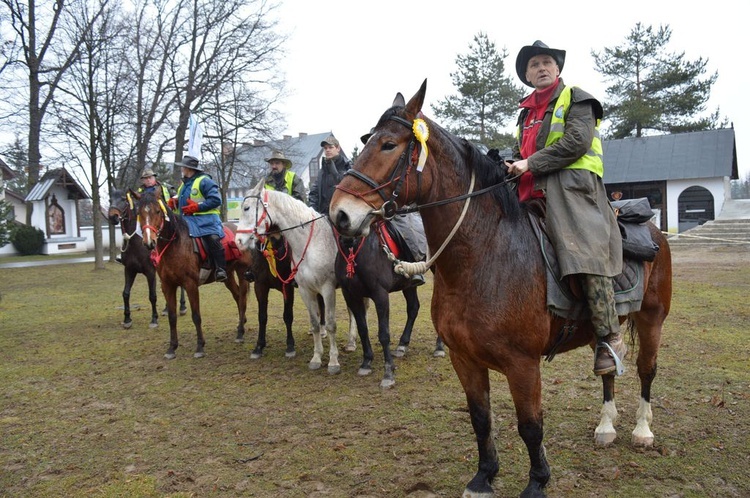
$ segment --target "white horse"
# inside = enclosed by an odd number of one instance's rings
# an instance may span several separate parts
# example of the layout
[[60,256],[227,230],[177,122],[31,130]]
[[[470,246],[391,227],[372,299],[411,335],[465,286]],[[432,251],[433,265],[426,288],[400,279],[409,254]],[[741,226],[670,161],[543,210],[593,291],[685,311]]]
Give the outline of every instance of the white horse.
[[[327,218],[302,202],[285,193],[265,189],[258,186],[243,200],[236,238],[237,245],[244,250],[252,246],[255,238],[261,239],[280,231],[286,239],[292,254],[292,272],[310,316],[310,329],[314,342],[314,353],[308,367],[314,370],[321,368],[323,351],[322,338],[328,335],[330,346],[328,373],[335,374],[340,372],[336,339],[335,303],[337,286],[334,266],[337,253],[336,243],[331,226]],[[349,338],[346,351],[355,350],[356,323],[349,310],[350,323]]]

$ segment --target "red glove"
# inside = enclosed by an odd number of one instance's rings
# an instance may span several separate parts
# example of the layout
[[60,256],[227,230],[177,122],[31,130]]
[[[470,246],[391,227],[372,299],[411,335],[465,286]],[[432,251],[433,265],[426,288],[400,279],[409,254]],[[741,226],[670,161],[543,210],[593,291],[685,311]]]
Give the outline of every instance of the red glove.
[[178,199],[175,197],[170,197],[167,201],[168,207],[173,211],[177,209],[178,205]]
[[188,198],[187,205],[183,206],[182,209],[182,213],[185,215],[191,215],[199,211],[199,204],[194,201],[195,200],[189,199]]

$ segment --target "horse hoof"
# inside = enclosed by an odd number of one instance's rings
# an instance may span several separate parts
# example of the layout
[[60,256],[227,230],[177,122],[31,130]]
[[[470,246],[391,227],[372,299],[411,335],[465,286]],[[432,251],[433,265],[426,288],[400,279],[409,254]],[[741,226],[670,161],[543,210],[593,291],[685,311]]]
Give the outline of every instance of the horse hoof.
[[161,311],[161,316],[167,316],[168,314],[168,313],[167,309],[165,309]]
[[183,316],[187,314],[187,308],[181,308],[178,315]]
[[262,353],[257,353],[253,352],[252,354],[251,352],[250,359],[252,360],[256,360],[261,358],[262,357]]
[[245,338],[237,337],[234,342],[240,344],[245,342],[244,339]]
[[124,329],[130,329],[132,326],[133,322],[131,321],[127,322],[122,322],[122,324],[121,324]]
[[347,352],[352,352],[356,351],[356,343],[352,341],[352,342],[347,343],[344,349]]
[[607,446],[611,444],[615,441],[616,437],[616,432],[606,432],[602,433],[595,433],[595,441],[596,445],[601,446]]
[[392,388],[395,384],[395,380],[391,379],[383,379],[380,384],[380,387],[384,389],[388,389]]
[[324,339],[328,337],[328,335],[327,331],[323,330],[325,331],[321,332],[320,337],[321,335],[321,339]]
[[444,350],[435,350],[433,354],[433,357],[438,358],[442,358],[446,356],[446,354]]
[[340,373],[341,372],[341,368],[340,365],[334,365],[328,367],[328,373],[331,375],[335,375]]
[[310,362],[309,365],[309,369],[311,370],[315,370],[320,369],[322,365],[321,364],[320,362]]
[[149,324],[149,328],[153,329],[158,328],[158,324],[157,322],[153,322]]
[[408,350],[408,348],[409,347],[401,345],[397,347],[393,353],[393,357],[394,356],[398,358],[403,358],[406,354]]
[[356,373],[360,376],[367,376],[371,374],[372,373],[372,369],[364,368],[359,368],[358,372]]
[[205,357],[205,353],[203,352],[195,352],[193,356],[195,358],[201,358]]
[[176,354],[174,353],[166,353],[164,356],[164,358],[168,360],[172,360],[176,358]]
[[286,352],[285,355],[286,358],[292,358],[296,357],[296,351],[288,351],[290,352]]
[[648,437],[632,435],[632,445],[639,447],[652,447],[654,442],[654,437],[652,436]]

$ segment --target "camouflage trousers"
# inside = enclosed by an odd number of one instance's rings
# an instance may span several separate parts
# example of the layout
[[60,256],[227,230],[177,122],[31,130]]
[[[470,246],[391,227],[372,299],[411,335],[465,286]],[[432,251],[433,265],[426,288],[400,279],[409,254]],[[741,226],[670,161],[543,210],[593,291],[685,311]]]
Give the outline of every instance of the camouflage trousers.
[[587,303],[592,314],[592,323],[594,327],[594,332],[598,338],[603,338],[607,336],[611,333],[620,333],[619,319],[616,311],[614,293],[613,278],[597,275],[582,274],[581,280]]

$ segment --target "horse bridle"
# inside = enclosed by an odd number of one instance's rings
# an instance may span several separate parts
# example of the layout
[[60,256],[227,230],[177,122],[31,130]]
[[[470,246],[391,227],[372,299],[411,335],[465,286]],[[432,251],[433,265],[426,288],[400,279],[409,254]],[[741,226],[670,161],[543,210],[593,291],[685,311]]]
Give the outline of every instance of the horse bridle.
[[[413,133],[407,149],[401,155],[397,164],[386,182],[379,184],[373,179],[361,172],[353,169],[348,170],[345,174],[355,177],[370,187],[380,195],[385,203],[378,209],[363,198],[369,192],[359,193],[337,185],[336,188],[361,199],[373,208],[372,214],[390,220],[397,214],[406,214],[417,212],[422,209],[439,206],[471,198],[483,194],[514,181],[519,178],[521,174],[507,178],[503,181],[484,188],[454,197],[424,204],[419,204],[419,197],[415,202],[415,206],[399,208],[396,203],[401,185],[405,181],[413,166],[417,163],[418,151],[417,147],[418,141]],[[391,184],[398,171],[402,171],[398,177],[397,182],[390,199],[383,194],[382,189]],[[407,120],[395,115],[387,118],[406,127],[412,132],[412,124]],[[421,182],[421,172],[418,171],[417,182],[417,196],[419,196],[419,186]]]
[[[377,214],[385,219],[390,220],[397,214],[401,212],[397,205],[396,200],[399,196],[400,189],[411,171],[411,168],[417,164],[418,152],[416,138],[412,135],[410,142],[400,156],[397,165],[392,171],[390,176],[386,182],[379,184],[373,179],[361,172],[354,169],[347,170],[345,174],[355,177],[370,187],[381,196],[384,202],[379,209],[376,209],[370,204],[374,209],[373,214]],[[391,116],[388,119],[398,123],[412,130],[412,124],[405,119],[398,116]],[[364,200],[363,195],[366,193],[359,193],[345,189],[338,184],[336,188]],[[395,180],[395,185],[392,191],[390,199],[382,192],[384,188],[394,183]],[[419,195],[419,184],[422,175],[418,175],[418,180],[417,195]]]

